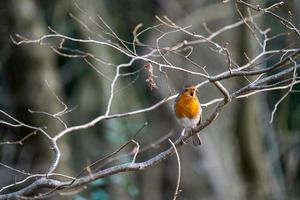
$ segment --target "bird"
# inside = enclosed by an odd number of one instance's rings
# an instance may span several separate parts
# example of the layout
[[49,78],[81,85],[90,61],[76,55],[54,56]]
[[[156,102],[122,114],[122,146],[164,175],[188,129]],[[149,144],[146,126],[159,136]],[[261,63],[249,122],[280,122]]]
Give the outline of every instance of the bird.
[[[181,92],[179,94],[176,99],[174,103],[174,110],[176,118],[179,123],[183,128],[182,132],[182,136],[184,136],[186,129],[191,129],[191,130],[197,126],[201,122],[202,114],[202,110],[201,105],[196,93],[198,89],[194,86],[185,86]],[[200,145],[202,142],[198,132],[197,134],[196,133],[193,137],[193,143],[196,147],[196,145]]]

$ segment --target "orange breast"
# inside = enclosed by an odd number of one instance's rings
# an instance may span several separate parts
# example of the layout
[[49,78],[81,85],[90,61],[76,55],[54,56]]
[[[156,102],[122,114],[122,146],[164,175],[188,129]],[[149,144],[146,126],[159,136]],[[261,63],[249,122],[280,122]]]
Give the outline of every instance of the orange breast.
[[199,114],[201,108],[197,97],[193,97],[182,95],[177,99],[177,100],[175,104],[175,113],[178,118],[187,117],[191,119],[197,117]]

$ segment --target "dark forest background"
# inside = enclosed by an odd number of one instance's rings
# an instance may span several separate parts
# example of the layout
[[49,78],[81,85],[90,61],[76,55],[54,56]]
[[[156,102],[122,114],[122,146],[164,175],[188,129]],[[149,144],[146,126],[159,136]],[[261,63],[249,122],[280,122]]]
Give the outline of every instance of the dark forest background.
[[[209,128],[205,129],[202,138],[205,144],[196,148],[191,145],[186,145],[180,150],[182,169],[182,178],[180,200],[201,199],[298,199],[300,194],[300,93],[292,93],[280,104],[273,123],[269,122],[274,103],[283,95],[283,91],[260,94],[234,102],[223,111],[219,117]],[[54,134],[62,127],[56,121],[46,116],[28,113],[28,109],[45,111],[54,113],[62,108],[47,87],[45,80],[70,108],[75,107],[74,111],[64,117],[68,124],[81,124],[103,113],[109,82],[101,77],[82,60],[62,57],[54,53],[48,48],[37,45],[29,45],[15,46],[9,36],[18,33],[29,38],[39,38],[42,34],[49,33],[48,26],[57,31],[77,38],[86,38],[86,34],[80,25],[70,17],[69,12],[84,19],[83,15],[76,8],[73,1],[11,0],[0,0],[0,109],[4,110],[22,121],[39,126],[47,126],[49,131]],[[232,2],[224,4],[217,0],[151,0],[147,1],[135,0],[91,0],[83,1],[77,0],[78,5],[93,18],[99,13],[120,37],[127,40],[132,40],[132,31],[137,24],[143,23],[145,27],[156,24],[155,15],[161,16],[165,15],[180,24],[193,25],[194,32],[205,32],[203,22],[214,32],[223,26],[237,21],[239,17]],[[112,151],[128,140],[146,120],[149,124],[138,137],[142,147],[169,133],[179,134],[180,128],[174,118],[170,103],[163,106],[149,113],[127,118],[104,121],[91,128],[65,136],[60,142],[63,155],[58,171],[70,175],[74,175],[90,162]],[[171,199],[176,184],[177,172],[177,163],[175,157],[143,172],[132,172],[115,175],[91,183],[87,189],[73,196],[57,196],[52,199],[97,200],[132,199],[155,200]],[[48,164],[50,155],[49,146],[43,137],[36,135],[22,145],[6,145],[0,147],[0,161],[15,168],[33,172],[43,171]],[[167,95],[164,81],[158,78],[157,89],[150,91],[145,81],[146,72],[137,77],[137,83],[119,92],[113,107],[115,112],[150,105]],[[234,57],[239,63],[246,62],[243,52],[253,55],[257,50],[257,45],[246,31],[247,26],[241,26],[215,39],[221,43],[230,42]],[[215,58],[215,54],[200,47],[193,58],[195,62],[208,66],[214,71],[218,72],[218,67],[225,62]],[[0,141],[11,141],[20,139],[31,131],[26,129],[15,129],[0,125]],[[118,62],[125,62],[127,58],[117,55],[112,51],[93,45],[78,46],[74,43],[70,43],[70,47],[87,49],[97,55],[105,55]],[[170,73],[170,85],[174,91],[179,91],[183,85],[198,83],[197,77]],[[300,28],[300,5],[298,0],[288,0],[280,12],[285,17],[289,11],[293,12],[293,23]],[[15,178],[15,172],[0,166],[0,187],[13,182]],[[261,27],[269,27],[277,33],[285,28],[264,15],[258,19]],[[200,101],[206,102],[215,97],[218,93],[210,87],[204,87],[198,94]],[[295,35],[294,40],[282,38],[272,45],[285,46],[298,40]],[[138,159],[148,158],[161,149],[155,149],[139,154]],[[244,80],[238,79],[226,86],[233,89]],[[149,33],[143,36],[144,41],[153,41],[156,36]],[[264,0],[255,1],[265,7],[276,1]],[[123,85],[130,83],[131,79],[124,79]],[[169,143],[161,143],[162,148]],[[113,72],[106,68],[108,74]],[[300,89],[299,85],[294,89]]]

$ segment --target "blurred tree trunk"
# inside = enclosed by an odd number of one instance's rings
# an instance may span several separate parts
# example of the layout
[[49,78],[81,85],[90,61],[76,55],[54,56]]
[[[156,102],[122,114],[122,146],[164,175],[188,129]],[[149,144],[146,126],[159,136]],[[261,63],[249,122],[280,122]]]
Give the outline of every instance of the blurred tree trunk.
[[[41,114],[29,114],[28,109],[53,113],[57,112],[63,109],[63,108],[48,88],[45,81],[48,81],[51,89],[62,99],[64,99],[62,93],[60,80],[55,61],[56,58],[50,50],[36,45],[32,45],[17,46],[13,45],[9,38],[9,35],[5,35],[6,42],[10,44],[10,53],[5,63],[6,68],[3,69],[6,79],[6,84],[9,89],[10,113],[19,120],[34,126],[47,127],[47,131],[51,134],[56,133],[64,127],[56,120]],[[16,167],[18,169],[30,172],[35,172],[46,173],[53,159],[53,155],[48,142],[40,132],[27,140],[22,147],[17,146],[11,147],[4,146],[2,153],[2,161],[6,164]],[[6,9],[10,22],[8,29],[10,34],[18,33],[29,38],[37,38],[47,32],[44,17],[35,1],[30,0],[26,1],[15,0],[13,1],[7,1],[7,5]],[[8,140],[13,140],[20,139],[32,131],[24,129],[14,129],[12,136],[8,136]],[[69,164],[63,161],[58,168],[64,172],[69,172]],[[15,148],[16,152],[12,155],[11,148]],[[61,150],[66,152],[66,147]],[[0,181],[12,181],[3,179]]]
[[[255,96],[241,101],[240,100],[235,118],[238,119],[235,132],[237,137],[240,151],[240,161],[241,173],[244,179],[247,194],[246,198],[253,199],[265,199],[271,197],[274,199],[281,199],[285,197],[283,193],[284,189],[280,189],[280,185],[274,177],[272,163],[270,157],[265,151],[264,142],[268,142],[269,144],[274,146],[276,142],[272,136],[272,127],[268,126],[262,126],[270,121],[265,118],[267,113],[271,114],[265,107],[265,99],[259,96]],[[240,33],[239,40],[240,52],[238,63],[242,64],[248,61],[244,55],[244,51],[249,56],[257,55],[261,48],[249,31],[247,33],[248,26],[241,26],[239,33]],[[263,16],[260,20],[255,22],[259,25],[258,26],[262,28],[262,22],[265,16]],[[246,9],[244,8],[240,8],[241,12],[246,16]],[[242,85],[249,80],[240,79],[240,84]],[[256,77],[249,77],[250,81],[253,79]]]

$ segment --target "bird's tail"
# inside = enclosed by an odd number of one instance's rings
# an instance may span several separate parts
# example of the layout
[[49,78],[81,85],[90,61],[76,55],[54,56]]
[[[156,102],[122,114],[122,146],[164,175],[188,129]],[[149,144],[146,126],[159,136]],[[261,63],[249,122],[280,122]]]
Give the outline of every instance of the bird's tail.
[[203,144],[202,143],[201,137],[200,137],[199,133],[196,133],[193,137],[193,145],[196,146]]

